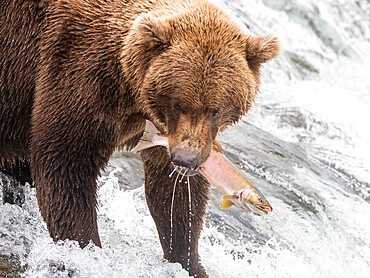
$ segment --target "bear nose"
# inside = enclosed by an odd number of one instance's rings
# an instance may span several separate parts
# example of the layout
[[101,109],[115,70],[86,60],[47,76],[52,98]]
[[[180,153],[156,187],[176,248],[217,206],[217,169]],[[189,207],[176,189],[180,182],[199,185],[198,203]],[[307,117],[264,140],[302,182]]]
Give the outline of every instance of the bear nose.
[[184,167],[190,170],[196,170],[198,167],[198,160],[196,154],[193,153],[184,149],[176,149],[171,155],[171,162],[176,166],[180,167]]

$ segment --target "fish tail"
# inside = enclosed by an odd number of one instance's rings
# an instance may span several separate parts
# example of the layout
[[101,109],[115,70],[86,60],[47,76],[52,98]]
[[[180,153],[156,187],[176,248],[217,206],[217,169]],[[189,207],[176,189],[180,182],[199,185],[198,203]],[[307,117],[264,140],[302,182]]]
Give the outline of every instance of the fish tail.
[[153,123],[147,120],[146,119],[146,123],[143,135],[140,139],[138,143],[132,150],[134,152],[138,152],[145,149],[158,145],[154,143],[153,144],[153,139],[156,134],[160,133]]

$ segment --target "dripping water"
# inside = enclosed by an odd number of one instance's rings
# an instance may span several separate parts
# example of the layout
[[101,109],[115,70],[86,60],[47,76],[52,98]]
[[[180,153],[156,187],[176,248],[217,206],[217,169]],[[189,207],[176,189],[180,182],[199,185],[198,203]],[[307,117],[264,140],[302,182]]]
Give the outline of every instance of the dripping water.
[[187,257],[188,255],[187,265],[187,269],[191,268],[190,267],[190,263],[191,247],[191,218],[192,212],[191,197],[191,193],[190,180],[188,175],[187,177],[187,183],[188,191],[188,195],[189,201],[188,199],[189,205],[189,218],[188,225],[189,223],[188,240],[188,252]]
[[[171,207],[170,216],[171,214],[170,221],[170,253],[172,253],[172,249],[173,249],[172,245],[173,237],[173,211],[174,199],[176,188],[177,181],[181,173],[182,169],[181,168],[177,175],[174,183],[172,196],[171,203]],[[169,176],[172,177],[173,173],[176,171],[176,167]]]
[[176,166],[170,174],[169,177],[171,178],[176,171]]
[[[175,195],[177,182],[179,180],[180,184],[181,183],[186,175],[187,171],[186,168],[184,171],[184,168],[180,168],[177,175],[174,183],[172,196],[171,203],[171,208],[170,212],[171,216],[170,223],[171,227],[170,232],[170,252],[172,252],[173,248],[173,212]],[[187,177],[187,181],[186,179],[185,184],[187,184],[188,192],[188,206],[189,210],[188,233],[188,243],[187,262],[187,269],[191,268],[190,267],[191,243],[191,218],[192,210],[191,199],[191,195],[190,180],[188,175]],[[171,173],[168,177],[172,177],[175,171],[179,169],[178,168],[177,166]],[[181,176],[180,181],[179,178],[180,174]]]
[[187,171],[186,169],[184,173],[183,173],[181,178],[179,182],[181,183],[183,179],[187,172]]

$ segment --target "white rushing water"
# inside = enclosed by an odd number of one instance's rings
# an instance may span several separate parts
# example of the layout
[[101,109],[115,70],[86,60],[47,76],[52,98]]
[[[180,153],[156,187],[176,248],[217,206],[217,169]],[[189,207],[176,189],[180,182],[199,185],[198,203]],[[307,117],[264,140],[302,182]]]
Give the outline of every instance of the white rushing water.
[[[259,187],[274,209],[272,213],[261,216],[233,207],[224,211],[220,209],[222,195],[213,188],[199,250],[203,264],[211,277],[370,277],[370,134],[368,122],[370,118],[370,4],[368,0],[294,0],[217,0],[216,3],[243,24],[247,32],[258,34],[274,34],[280,38],[283,50],[280,57],[264,66],[260,93],[252,110],[238,125],[227,130],[220,139],[228,157]],[[0,205],[0,255],[14,255],[25,269],[22,277],[68,277],[68,271],[72,277],[187,277],[187,272],[178,265],[162,260],[162,253],[155,226],[145,202],[141,162],[136,155],[116,153],[99,182],[99,227],[103,248],[88,247],[82,250],[73,242],[53,244],[38,211],[34,189],[26,188],[26,202],[22,208],[15,205]],[[63,264],[67,270],[57,270],[58,263]]]

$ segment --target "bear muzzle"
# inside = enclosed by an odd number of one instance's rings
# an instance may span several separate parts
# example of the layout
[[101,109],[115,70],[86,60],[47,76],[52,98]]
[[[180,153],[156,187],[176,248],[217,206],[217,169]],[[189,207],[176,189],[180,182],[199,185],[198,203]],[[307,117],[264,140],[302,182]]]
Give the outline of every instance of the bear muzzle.
[[183,172],[184,175],[194,175],[198,173],[199,164],[199,160],[196,153],[193,152],[182,148],[177,148],[172,152],[171,157],[171,161],[173,165]]

